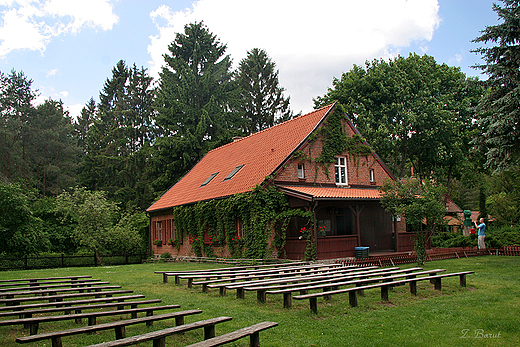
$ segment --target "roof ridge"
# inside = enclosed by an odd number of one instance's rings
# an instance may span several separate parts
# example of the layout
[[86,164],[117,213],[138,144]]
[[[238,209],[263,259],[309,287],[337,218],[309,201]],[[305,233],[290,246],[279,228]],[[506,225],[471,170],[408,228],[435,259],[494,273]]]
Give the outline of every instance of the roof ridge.
[[213,149],[208,152],[209,153],[214,151],[242,141],[246,139],[256,135],[280,126],[285,125],[291,122],[302,119],[302,117],[306,117],[317,112],[319,112],[324,109],[332,107],[335,103],[331,103],[331,104],[324,106],[297,117],[294,117],[288,120],[283,122],[261,130],[251,134],[218,147]]

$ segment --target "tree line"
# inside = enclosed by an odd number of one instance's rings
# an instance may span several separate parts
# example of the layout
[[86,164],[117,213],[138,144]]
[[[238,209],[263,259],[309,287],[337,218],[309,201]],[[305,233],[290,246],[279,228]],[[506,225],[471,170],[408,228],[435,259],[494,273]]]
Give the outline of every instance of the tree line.
[[[290,100],[279,83],[277,66],[264,50],[256,48],[250,50],[234,71],[225,44],[201,22],[186,25],[183,33],[178,33],[164,57],[165,63],[157,80],[152,79],[145,68],[119,61],[101,88],[98,104],[92,97],[75,120],[64,109],[62,102],[49,99],[40,105],[34,106],[36,95],[30,79],[21,72],[0,73],[0,179],[2,186],[1,208],[14,208],[18,216],[5,214],[0,218],[1,252],[58,251],[77,250],[94,244],[97,250],[115,250],[116,239],[123,222],[133,226],[135,240],[146,248],[146,217],[143,211],[197,163],[209,150],[230,142],[236,136],[245,136],[296,116],[289,106]],[[467,77],[459,68],[437,63],[433,57],[415,55],[369,61],[363,66],[355,65],[339,78],[334,78],[332,86],[325,94],[314,99],[316,108],[337,100],[368,142],[399,179],[412,176],[444,185],[448,196],[464,209],[479,210],[505,224],[517,224],[520,217],[518,107],[518,43],[520,30],[518,1],[503,0],[504,6],[493,5],[503,23],[485,28],[475,42],[487,45],[475,52],[483,56],[485,63],[476,67],[488,75],[487,81]],[[69,211],[78,210],[93,202],[104,207],[106,230],[95,223],[82,230],[88,223]],[[86,241],[78,236],[83,233],[103,234],[100,228],[108,235]],[[20,241],[33,244],[38,238],[47,240],[34,249]]]

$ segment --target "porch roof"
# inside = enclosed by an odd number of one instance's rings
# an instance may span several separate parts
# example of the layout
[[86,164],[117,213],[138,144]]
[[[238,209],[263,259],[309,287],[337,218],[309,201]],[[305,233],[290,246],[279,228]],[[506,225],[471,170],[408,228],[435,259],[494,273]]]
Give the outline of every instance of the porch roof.
[[379,200],[381,194],[377,188],[362,188],[340,187],[320,187],[298,186],[277,186],[280,190],[287,194],[301,199],[310,201],[317,200]]

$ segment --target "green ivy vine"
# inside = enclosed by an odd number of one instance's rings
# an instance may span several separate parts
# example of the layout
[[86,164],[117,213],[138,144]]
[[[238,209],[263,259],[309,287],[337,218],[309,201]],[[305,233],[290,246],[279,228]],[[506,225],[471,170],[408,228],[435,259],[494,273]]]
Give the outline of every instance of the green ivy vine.
[[[273,186],[264,187],[258,186],[251,192],[237,194],[227,198],[200,202],[193,205],[176,207],[173,212],[177,230],[182,235],[188,235],[194,253],[198,256],[214,256],[213,247],[227,246],[233,258],[244,257],[248,258],[261,259],[269,257],[275,249],[269,249],[269,240],[272,230],[275,230],[274,245],[279,253],[285,244],[286,230],[290,220],[294,216],[299,216],[312,218],[312,213],[296,209],[290,209],[285,193],[280,192]],[[207,230],[211,244],[204,243],[204,234]],[[240,237],[237,228],[238,220],[244,236]]]

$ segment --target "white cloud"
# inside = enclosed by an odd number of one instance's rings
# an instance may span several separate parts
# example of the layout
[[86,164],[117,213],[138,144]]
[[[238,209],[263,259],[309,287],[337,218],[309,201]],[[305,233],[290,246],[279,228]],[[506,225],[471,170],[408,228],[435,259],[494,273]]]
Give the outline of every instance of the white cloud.
[[291,97],[293,111],[310,110],[312,106],[312,98],[325,93],[333,78],[350,69],[354,63],[361,64],[366,60],[397,55],[401,47],[407,47],[413,42],[430,41],[440,22],[438,14],[439,6],[437,0],[324,0],[317,2],[304,2],[297,0],[269,0],[255,1],[233,0],[199,0],[189,9],[182,11],[173,11],[165,4],[150,14],[159,31],[158,35],[150,36],[151,41],[147,51],[151,54],[150,73],[155,77],[164,63],[162,55],[168,52],[167,47],[175,38],[176,32],[182,32],[185,24],[203,20],[210,31],[228,45],[227,53],[234,59],[235,66],[245,56],[247,51],[256,47],[264,49],[275,61],[280,72],[280,83]]
[[52,38],[67,33],[77,34],[83,27],[100,28],[104,30],[110,30],[119,19],[112,11],[112,6],[108,0],[31,0],[17,1],[1,0],[0,6],[4,7],[1,11],[1,17],[3,24],[0,28],[0,58],[15,50],[33,50],[44,52],[47,45]]
[[73,119],[77,120],[81,114],[82,109],[84,108],[85,104],[74,104],[70,105],[64,105],[65,110],[69,110],[69,114]]
[[47,77],[53,76],[57,74],[58,70],[59,69],[54,69],[47,71],[46,76]]

